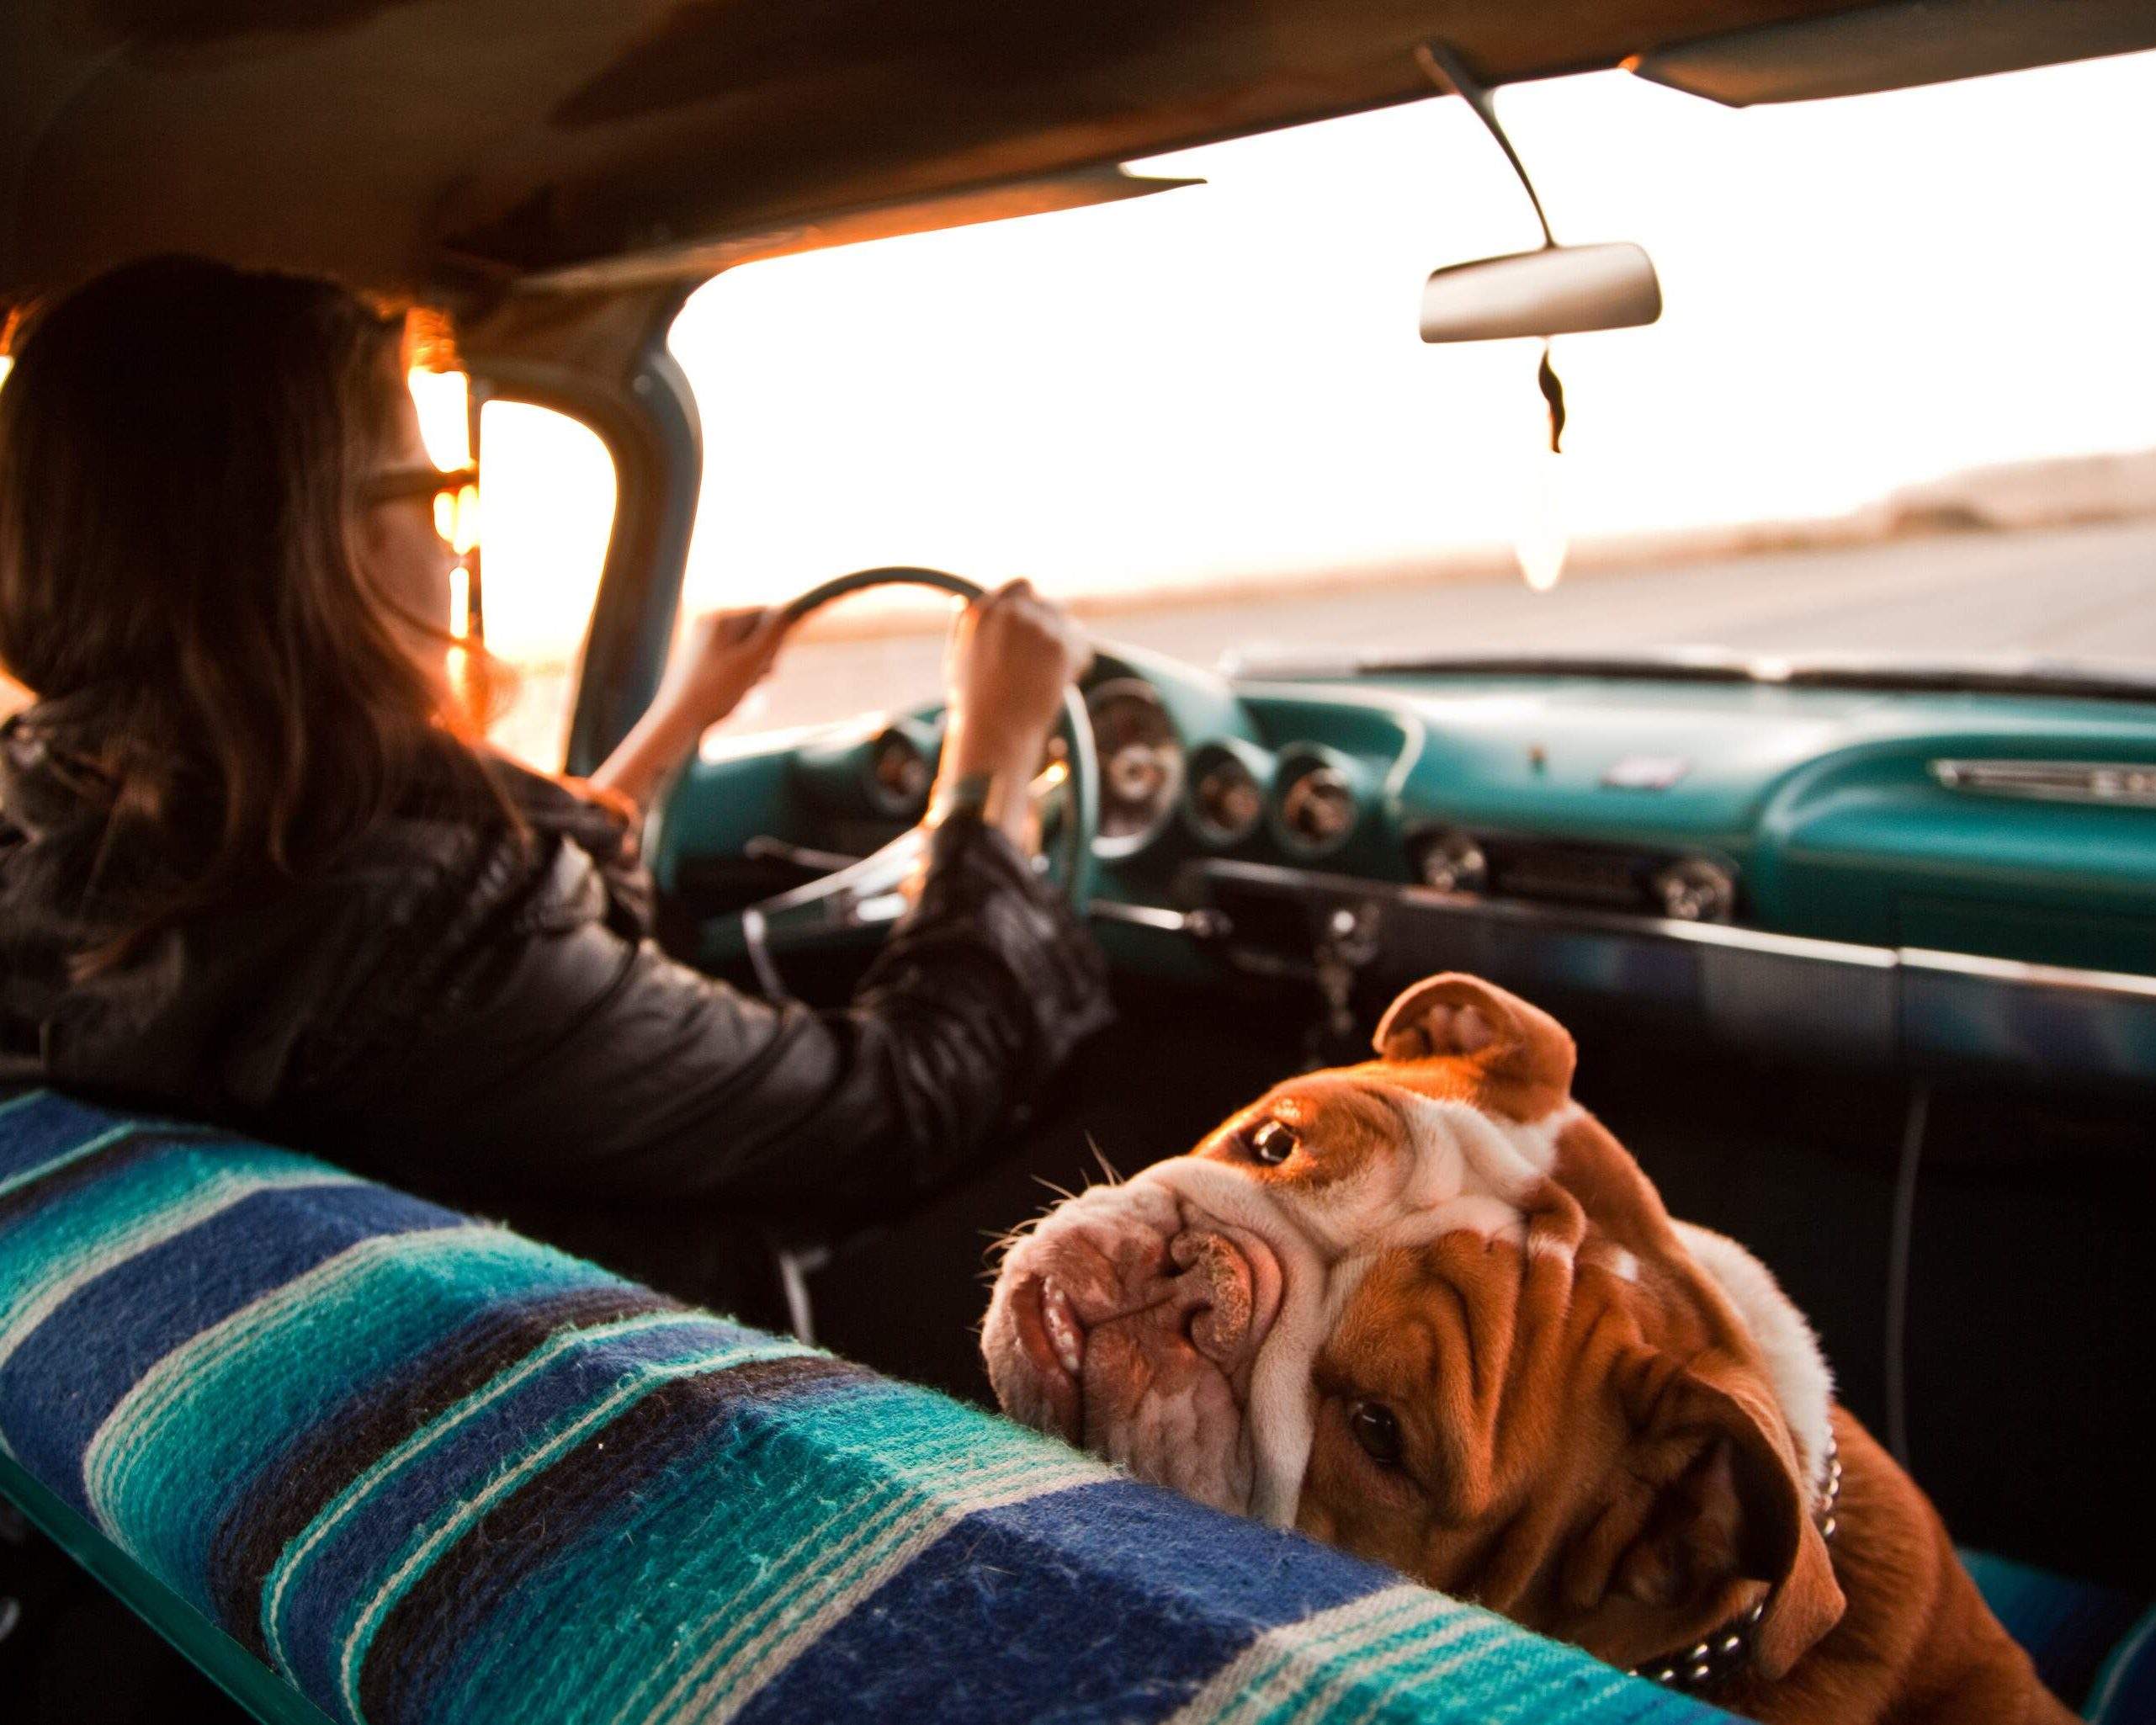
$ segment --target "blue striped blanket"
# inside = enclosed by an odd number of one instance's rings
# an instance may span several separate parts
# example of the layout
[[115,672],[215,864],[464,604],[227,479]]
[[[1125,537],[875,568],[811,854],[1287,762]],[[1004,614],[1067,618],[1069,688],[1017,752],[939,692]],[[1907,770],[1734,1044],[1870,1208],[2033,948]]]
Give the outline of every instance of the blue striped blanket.
[[373,1722],[798,1720],[1681,1721],[1724,1717],[1331,1550],[1188,1504],[1004,1421],[803,1346],[681,1306],[525,1239],[299,1157],[202,1129],[122,1117],[42,1091],[0,1103],[0,1444],[13,1462],[333,1719]]

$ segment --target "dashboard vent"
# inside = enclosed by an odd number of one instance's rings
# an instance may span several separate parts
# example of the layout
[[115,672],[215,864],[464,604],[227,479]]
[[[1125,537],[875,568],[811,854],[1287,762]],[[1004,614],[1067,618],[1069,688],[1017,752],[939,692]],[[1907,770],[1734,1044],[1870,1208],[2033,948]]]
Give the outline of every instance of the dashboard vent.
[[1489,868],[1489,890],[1500,894],[1623,909],[1644,909],[1648,902],[1647,884],[1660,860],[1626,851],[1584,846],[1497,841],[1483,845]]

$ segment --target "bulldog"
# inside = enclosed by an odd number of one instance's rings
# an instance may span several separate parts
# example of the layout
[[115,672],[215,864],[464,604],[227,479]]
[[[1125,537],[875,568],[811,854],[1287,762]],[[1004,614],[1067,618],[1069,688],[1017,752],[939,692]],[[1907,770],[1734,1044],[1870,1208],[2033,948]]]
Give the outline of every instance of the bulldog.
[[1725,1237],[1672,1219],[1636,1162],[1571,1096],[1575,1043],[1546,1013],[1479,979],[1447,974],[1408,990],[1378,1025],[1374,1061],[1293,1078],[1230,1118],[1190,1153],[1062,1202],[1008,1247],[982,1332],[990,1378],[1006,1412],[1204,1502],[1316,1537],[1769,1725],[2011,1725],[2071,1719],[1983,1604],[1929,1500],[1842,1408],[1813,1331],[1760,1261]]

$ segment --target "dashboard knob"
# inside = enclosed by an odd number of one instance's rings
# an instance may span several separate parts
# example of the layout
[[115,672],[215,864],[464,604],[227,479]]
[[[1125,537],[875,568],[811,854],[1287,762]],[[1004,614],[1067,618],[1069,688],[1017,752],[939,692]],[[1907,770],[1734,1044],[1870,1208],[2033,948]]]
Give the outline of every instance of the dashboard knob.
[[1663,916],[1675,921],[1723,923],[1732,920],[1736,907],[1737,887],[1734,876],[1727,867],[1707,857],[1692,857],[1680,859],[1659,870],[1652,878],[1651,891]]
[[1489,862],[1479,844],[1470,833],[1450,828],[1431,836],[1422,846],[1416,866],[1422,884],[1440,892],[1475,894],[1484,891],[1489,881]]
[[885,730],[873,745],[870,771],[876,786],[894,809],[905,811],[924,801],[932,775],[930,762],[917,743],[903,730],[895,728]]

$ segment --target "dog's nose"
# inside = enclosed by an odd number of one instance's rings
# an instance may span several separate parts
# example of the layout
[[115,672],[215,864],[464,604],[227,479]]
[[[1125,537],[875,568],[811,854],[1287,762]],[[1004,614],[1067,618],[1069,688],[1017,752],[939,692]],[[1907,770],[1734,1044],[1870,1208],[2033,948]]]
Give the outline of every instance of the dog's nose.
[[1255,1307],[1252,1272],[1248,1259],[1236,1245],[1219,1233],[1187,1229],[1170,1241],[1169,1255],[1179,1272],[1172,1284],[1185,1334],[1198,1351],[1222,1366],[1233,1362],[1250,1336]]

